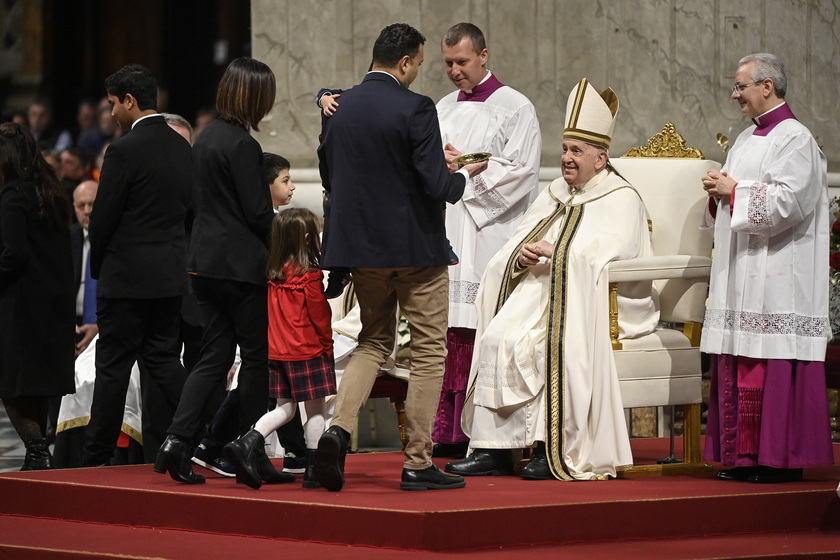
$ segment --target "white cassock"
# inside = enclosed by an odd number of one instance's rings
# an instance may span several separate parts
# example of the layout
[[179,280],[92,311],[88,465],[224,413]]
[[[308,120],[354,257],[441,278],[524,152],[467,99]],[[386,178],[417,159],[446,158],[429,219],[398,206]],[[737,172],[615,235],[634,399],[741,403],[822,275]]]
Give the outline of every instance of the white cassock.
[[528,98],[512,88],[501,85],[490,72],[475,91],[486,87],[497,88],[483,101],[458,101],[459,91],[452,92],[440,100],[437,106],[443,144],[450,143],[463,153],[486,152],[493,154],[486,171],[467,181],[463,197],[453,205],[447,205],[445,222],[447,235],[460,260],[459,264],[449,268],[449,326],[474,329],[476,324],[475,299],[481,278],[490,259],[509,239],[520,219],[539,193],[539,168],[541,152],[541,135],[535,110]]
[[[89,346],[75,359],[75,377],[76,393],[62,396],[56,431],[56,433],[88,425],[90,418],[90,412],[96,375],[95,356],[98,334],[91,340]],[[139,367],[135,362],[132,367],[126,398],[124,415],[121,430],[142,445],[142,404]]]
[[[713,354],[725,354],[767,359],[793,359],[803,361],[824,361],[827,341],[831,339],[828,311],[830,222],[827,192],[826,159],[808,129],[795,119],[789,118],[776,125],[766,136],[754,135],[756,126],[749,127],[738,137],[721,169],[737,180],[731,217],[729,204],[721,199],[714,220],[707,209],[701,227],[715,228],[715,250],[710,283],[710,293],[702,332],[701,351]],[[784,105],[775,110],[788,110]]]
[[[549,464],[555,477],[563,480],[615,477],[616,467],[633,464],[609,333],[609,309],[608,264],[613,260],[652,255],[645,207],[637,192],[613,172],[603,170],[572,196],[563,178],[554,181],[535,201],[505,247],[491,260],[478,295],[478,328],[462,427],[470,435],[472,448],[520,448],[545,440]],[[659,318],[650,283],[619,290],[620,338],[631,338],[652,332]],[[522,272],[515,267],[521,245],[543,239],[555,245],[554,257]]]

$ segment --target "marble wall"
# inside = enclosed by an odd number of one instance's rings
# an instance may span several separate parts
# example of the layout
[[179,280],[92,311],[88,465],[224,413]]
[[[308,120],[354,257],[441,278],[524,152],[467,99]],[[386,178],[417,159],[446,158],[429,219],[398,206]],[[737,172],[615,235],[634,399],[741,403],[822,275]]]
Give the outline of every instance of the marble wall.
[[559,166],[563,120],[568,92],[584,76],[597,88],[613,87],[621,102],[611,153],[618,156],[633,146],[642,145],[671,120],[690,146],[700,148],[707,158],[722,161],[725,156],[715,137],[719,132],[733,140],[749,124],[729,95],[738,59],[752,52],[775,52],[786,64],[789,82],[787,100],[800,121],[811,129],[828,157],[829,171],[840,172],[840,4],[835,0],[638,0],[575,2],[564,0],[265,0],[252,0],[253,56],[270,64],[278,79],[277,104],[256,135],[265,149],[286,155],[296,168],[315,166],[320,119],[313,95],[322,87],[348,87],[360,81],[369,65],[372,46],[382,27],[394,22],[407,22],[427,36],[425,61],[412,89],[437,100],[453,89],[446,77],[438,46],[441,35],[454,23],[467,20],[481,27],[487,38],[490,55],[488,66],[500,80],[526,94],[536,106],[543,137],[543,166]]

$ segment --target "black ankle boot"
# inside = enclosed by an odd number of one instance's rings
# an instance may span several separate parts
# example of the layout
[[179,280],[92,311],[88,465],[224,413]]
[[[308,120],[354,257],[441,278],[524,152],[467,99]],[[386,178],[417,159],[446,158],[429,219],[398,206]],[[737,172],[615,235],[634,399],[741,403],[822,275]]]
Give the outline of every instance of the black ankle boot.
[[264,455],[264,437],[257,431],[253,429],[236,440],[224,446],[225,454],[234,466],[236,474],[236,482],[245,484],[254,489],[259,489],[262,484],[262,478],[259,473],[258,458],[258,451],[262,450]]
[[274,467],[266,453],[263,445],[257,451],[257,465],[258,473],[263,482],[267,484],[279,484],[292,482],[296,481],[293,473],[279,471]]
[[305,488],[316,488],[320,486],[315,475],[315,470],[314,468],[318,453],[316,449],[307,449],[307,466],[304,473],[302,487]]
[[49,445],[46,439],[42,438],[31,442],[25,442],[26,451],[24,463],[20,471],[44,470],[55,469],[52,457],[49,450]]
[[169,473],[173,480],[188,484],[197,484],[204,483],[205,479],[203,476],[196,474],[192,471],[191,455],[188,451],[186,443],[176,436],[169,434],[160,448],[157,454],[154,467],[154,471],[160,473]]

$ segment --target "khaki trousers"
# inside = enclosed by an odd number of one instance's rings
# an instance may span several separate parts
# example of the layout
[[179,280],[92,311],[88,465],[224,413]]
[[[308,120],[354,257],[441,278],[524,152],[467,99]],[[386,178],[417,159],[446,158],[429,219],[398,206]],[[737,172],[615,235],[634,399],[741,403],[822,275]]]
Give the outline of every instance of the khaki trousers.
[[411,338],[411,370],[407,392],[405,429],[407,442],[404,467],[413,470],[431,467],[432,440],[431,435],[440,395],[446,351],[446,333],[448,318],[448,267],[404,267],[400,268],[353,268],[351,272],[360,309],[362,328],[359,335],[359,343],[346,367],[338,391],[332,424],[352,433],[358,413],[367,400],[380,368],[393,351],[397,329],[396,312],[398,304],[408,321]]

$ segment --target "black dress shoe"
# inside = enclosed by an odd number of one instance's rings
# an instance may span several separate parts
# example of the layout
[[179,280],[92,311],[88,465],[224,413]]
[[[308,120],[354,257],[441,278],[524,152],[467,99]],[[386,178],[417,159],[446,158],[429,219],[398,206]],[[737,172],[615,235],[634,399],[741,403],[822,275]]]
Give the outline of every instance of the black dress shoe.
[[445,467],[445,472],[463,476],[508,476],[514,474],[512,454],[511,449],[476,449],[469,457],[448,463]]
[[799,468],[791,469],[787,469],[775,468],[763,466],[759,466],[747,479],[751,482],[761,484],[771,484],[791,482],[799,482],[803,480],[803,469]]
[[525,480],[552,480],[554,477],[550,469],[545,452],[540,452],[537,450],[532,456],[529,462],[523,469],[521,473],[521,478]]
[[319,440],[314,468],[314,472],[317,482],[327,489],[333,491],[339,491],[344,485],[344,462],[347,452],[349,433],[336,426],[330,426]]
[[200,484],[205,482],[205,477],[196,474],[192,471],[191,454],[188,450],[186,443],[181,440],[176,436],[169,434],[160,448],[157,454],[154,467],[154,471],[160,473],[164,473],[168,471],[171,477],[176,481],[188,484]]
[[401,479],[400,490],[406,490],[453,489],[465,487],[466,483],[463,477],[455,475],[449,475],[439,470],[437,466],[433,464],[430,467],[420,470],[403,469]]
[[302,487],[310,489],[320,487],[320,485],[315,474],[315,465],[318,453],[317,450],[311,449],[307,449],[307,465],[304,471]]
[[433,446],[432,457],[442,458],[441,457],[460,459],[465,457],[468,449],[468,442],[457,442],[448,444],[438,443]]
[[718,480],[735,481],[747,481],[754,472],[757,467],[736,467],[718,471],[715,476]]

